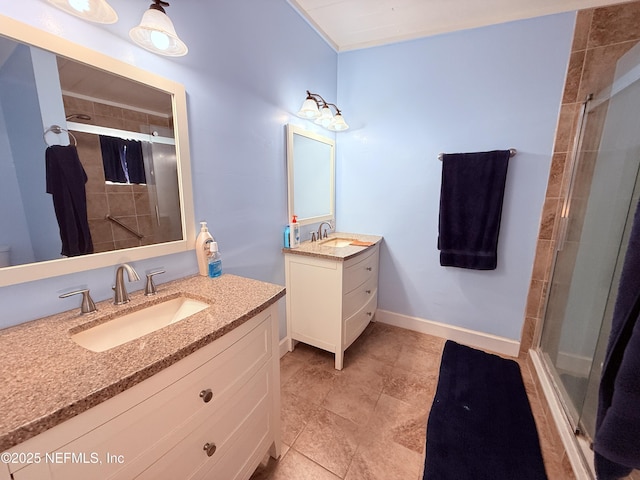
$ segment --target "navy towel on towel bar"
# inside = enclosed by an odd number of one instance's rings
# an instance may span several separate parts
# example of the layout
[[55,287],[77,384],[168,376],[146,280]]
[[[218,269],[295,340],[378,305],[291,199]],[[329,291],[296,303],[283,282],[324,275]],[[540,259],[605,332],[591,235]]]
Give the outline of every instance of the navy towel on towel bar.
[[497,248],[508,164],[510,154],[509,150],[498,150],[488,152],[443,154],[438,244],[441,265],[480,270],[491,270],[497,267]]

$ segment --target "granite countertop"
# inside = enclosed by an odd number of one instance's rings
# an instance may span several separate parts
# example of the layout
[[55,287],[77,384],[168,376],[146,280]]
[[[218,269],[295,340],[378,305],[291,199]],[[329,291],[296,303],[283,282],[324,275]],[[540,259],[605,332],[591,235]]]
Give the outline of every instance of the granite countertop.
[[[314,242],[308,241],[302,242],[298,248],[283,248],[282,251],[288,254],[295,254],[343,261],[353,257],[363,252],[369,247],[382,242],[383,236],[338,232],[333,232],[325,239]],[[336,247],[323,245],[324,241],[338,238],[341,239],[352,239],[352,240],[372,244],[370,245],[349,245],[341,247]]]
[[[0,376],[2,387],[0,391],[0,453],[118,394],[167,367],[234,329],[284,296],[284,287],[255,280],[225,274],[215,279],[195,276],[158,285],[158,295],[146,298],[141,290],[130,294],[130,303],[117,307],[109,299],[96,304],[98,312],[81,316],[79,308],[9,328],[0,331],[0,350],[3,354]],[[209,303],[211,306],[181,321],[132,341],[100,353],[90,351],[78,345],[70,339],[70,330],[75,333],[124,313],[178,296],[186,296]]]

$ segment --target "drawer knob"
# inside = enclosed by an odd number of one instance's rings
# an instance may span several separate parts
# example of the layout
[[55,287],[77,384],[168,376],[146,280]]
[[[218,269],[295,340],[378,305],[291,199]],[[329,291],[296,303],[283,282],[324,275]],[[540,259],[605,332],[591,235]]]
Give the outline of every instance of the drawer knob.
[[205,403],[207,403],[212,400],[213,394],[211,389],[204,389],[206,390],[202,390],[199,395],[201,397]]
[[370,294],[373,292],[369,289],[368,289],[364,291],[366,292],[364,293]]
[[217,448],[215,444],[213,443],[207,443],[203,446],[203,450],[206,451],[207,456],[211,457],[215,452]]
[[372,267],[366,267],[367,272],[368,271],[372,271]]

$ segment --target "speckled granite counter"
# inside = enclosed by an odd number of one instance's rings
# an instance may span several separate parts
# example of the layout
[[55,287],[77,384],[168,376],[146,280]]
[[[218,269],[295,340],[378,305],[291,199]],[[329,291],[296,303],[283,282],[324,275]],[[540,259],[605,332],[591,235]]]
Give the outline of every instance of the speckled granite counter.
[[[110,300],[97,303],[98,313],[80,316],[79,309],[57,314],[0,331],[0,350],[3,354],[0,369],[0,453],[124,391],[227,333],[270,306],[285,294],[285,287],[226,274],[216,279],[198,276],[160,284],[156,297],[144,297],[142,290],[130,294],[131,303],[116,307]],[[70,330],[75,333],[122,314],[181,295],[190,297],[212,304],[208,308],[188,318],[140,338],[100,353],[89,351],[70,340]]]
[[282,251],[286,253],[333,259],[343,261],[353,257],[365,251],[370,246],[362,246],[350,245],[339,247],[328,246],[323,244],[324,240],[339,239],[351,239],[355,241],[366,242],[370,243],[374,245],[382,241],[383,236],[338,232],[333,232],[327,238],[317,242],[306,241],[301,243],[299,247],[294,249],[288,248],[283,248]]

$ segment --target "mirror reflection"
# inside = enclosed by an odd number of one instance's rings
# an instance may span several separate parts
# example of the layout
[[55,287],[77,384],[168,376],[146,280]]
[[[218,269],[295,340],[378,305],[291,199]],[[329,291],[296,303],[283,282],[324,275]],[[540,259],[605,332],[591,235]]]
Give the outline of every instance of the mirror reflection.
[[179,173],[175,138],[172,94],[59,55],[0,36],[0,267],[18,265],[175,241],[184,238],[180,199]]
[[296,215],[301,225],[333,220],[335,216],[335,142],[331,139],[303,129],[294,125],[287,125],[287,132],[288,198],[289,202],[289,219]]

